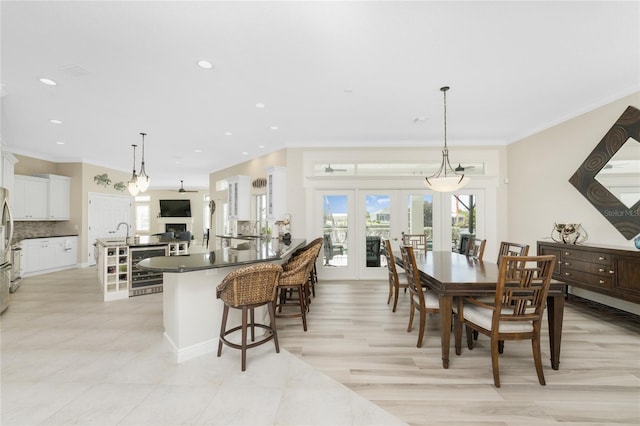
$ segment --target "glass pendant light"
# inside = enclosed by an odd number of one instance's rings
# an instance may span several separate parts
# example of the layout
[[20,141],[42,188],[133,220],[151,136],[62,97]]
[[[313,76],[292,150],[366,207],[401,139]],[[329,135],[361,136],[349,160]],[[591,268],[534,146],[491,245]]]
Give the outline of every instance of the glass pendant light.
[[438,192],[453,192],[463,187],[470,182],[470,178],[462,174],[455,171],[452,167],[449,161],[447,142],[446,109],[446,92],[450,89],[447,85],[439,89],[443,92],[444,98],[444,146],[442,152],[442,162],[437,172],[433,175],[425,178],[424,184],[428,188]]
[[150,183],[150,177],[146,174],[145,165],[145,160],[144,151],[145,153],[144,144],[144,139],[147,133],[139,133],[142,137],[142,158],[140,172],[138,176],[137,181],[138,187],[140,192],[144,193],[149,187]]
[[133,170],[131,179],[128,183],[128,190],[132,196],[136,196],[139,192],[139,189],[137,181],[137,177],[135,167],[135,152],[137,145],[133,144],[132,143],[133,151]]

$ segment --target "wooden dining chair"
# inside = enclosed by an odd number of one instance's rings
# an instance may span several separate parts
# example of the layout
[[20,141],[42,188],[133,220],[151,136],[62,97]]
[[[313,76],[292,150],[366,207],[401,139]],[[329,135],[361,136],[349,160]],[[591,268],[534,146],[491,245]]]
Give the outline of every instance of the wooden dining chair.
[[404,266],[408,281],[408,286],[411,298],[410,315],[407,333],[412,330],[415,309],[420,312],[420,320],[417,347],[422,347],[424,333],[427,313],[431,314],[435,314],[439,313],[439,301],[436,296],[422,287],[420,275],[415,259],[414,248],[410,245],[402,245],[400,248]]
[[383,240],[382,251],[387,263],[389,286],[389,292],[387,304],[389,304],[393,297],[393,307],[392,312],[396,312],[400,288],[404,288],[406,292],[408,286],[406,273],[402,272],[398,272],[390,240]]
[[409,245],[413,247],[415,251],[423,251],[425,254],[427,251],[427,239],[425,234],[406,234],[403,232],[401,236],[403,245]]
[[466,249],[465,256],[482,261],[484,253],[486,244],[486,239],[472,238],[468,242]]
[[502,241],[500,245],[497,261],[497,264],[500,265],[501,264],[501,260],[503,256],[527,256],[529,248],[529,245],[516,243],[506,242]]
[[491,354],[494,385],[500,388],[499,365],[498,361],[499,351],[499,343],[506,340],[518,340],[531,339],[533,358],[540,385],[545,385],[541,356],[540,337],[542,319],[553,271],[556,262],[554,255],[540,256],[510,256],[506,255],[501,258],[499,277],[493,304],[488,304],[472,297],[458,298],[454,327],[456,355],[461,355],[462,324],[466,325],[467,345],[469,349],[473,349],[472,331],[475,330],[491,338]]

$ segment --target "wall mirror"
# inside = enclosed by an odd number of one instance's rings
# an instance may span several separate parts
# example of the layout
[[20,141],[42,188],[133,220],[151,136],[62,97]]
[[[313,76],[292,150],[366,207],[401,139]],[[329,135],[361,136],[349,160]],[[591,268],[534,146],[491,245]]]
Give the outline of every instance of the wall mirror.
[[640,233],[640,110],[630,105],[614,124],[574,174],[569,181],[626,239],[630,240]]

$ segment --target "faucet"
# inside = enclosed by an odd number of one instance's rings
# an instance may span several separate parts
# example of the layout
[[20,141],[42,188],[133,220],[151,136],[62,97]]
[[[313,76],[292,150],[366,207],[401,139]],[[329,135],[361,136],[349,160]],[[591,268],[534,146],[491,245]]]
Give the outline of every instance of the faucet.
[[254,225],[254,233],[260,236],[262,236],[262,230],[261,221],[257,219]]
[[121,225],[125,225],[126,227],[126,235],[125,242],[128,240],[129,236],[129,224],[125,222],[120,222],[117,226],[116,231],[118,231]]

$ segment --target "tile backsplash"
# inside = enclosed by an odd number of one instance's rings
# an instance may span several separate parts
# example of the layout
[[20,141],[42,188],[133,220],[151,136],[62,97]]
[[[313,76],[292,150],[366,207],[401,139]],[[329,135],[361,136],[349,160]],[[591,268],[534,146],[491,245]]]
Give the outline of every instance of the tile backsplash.
[[26,238],[33,238],[48,237],[56,235],[56,221],[16,221],[14,224],[14,234],[12,243],[16,243]]

